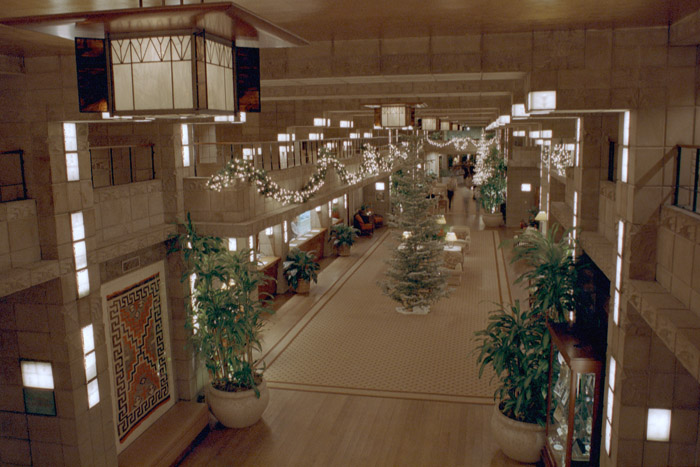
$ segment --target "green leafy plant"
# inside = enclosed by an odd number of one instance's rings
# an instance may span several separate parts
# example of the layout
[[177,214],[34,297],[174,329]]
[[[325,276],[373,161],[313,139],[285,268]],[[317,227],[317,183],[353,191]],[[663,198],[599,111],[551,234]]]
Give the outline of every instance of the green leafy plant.
[[330,231],[329,241],[336,247],[344,245],[352,246],[358,236],[359,230],[351,226],[343,224],[339,224],[332,227]]
[[513,252],[512,263],[524,260],[529,267],[521,276],[516,279],[514,283],[526,283],[530,289],[531,303],[532,309],[545,315],[554,322],[564,322],[569,312],[575,309],[575,299],[577,288],[577,268],[573,258],[574,245],[570,237],[571,229],[563,231],[562,227],[557,224],[553,224],[544,235],[536,229],[526,229],[513,240]]
[[306,252],[297,248],[292,248],[289,252],[287,257],[283,264],[283,268],[285,276],[291,287],[296,289],[300,280],[305,280],[310,283],[317,282],[317,273],[320,267],[315,261],[315,254],[311,252]]
[[542,314],[528,310],[521,310],[519,300],[513,305],[501,306],[489,315],[487,328],[476,333],[479,373],[480,378],[486,366],[491,366],[500,383],[494,394],[494,399],[500,402],[499,408],[507,417],[519,421],[544,426],[546,419],[546,403],[548,380],[550,338],[546,325],[546,319]]
[[258,295],[258,285],[269,279],[251,263],[249,250],[229,251],[226,243],[222,238],[198,235],[188,214],[186,223],[180,227],[185,231],[174,238],[170,251],[182,251],[184,261],[184,272],[181,280],[190,284],[191,297],[186,304],[187,319],[185,327],[191,331],[190,340],[196,352],[203,358],[214,388],[231,392],[254,389],[259,398],[257,386],[262,382],[262,371],[252,353],[260,350],[260,337],[263,315],[274,313]]
[[482,208],[490,213],[497,213],[500,207],[506,200],[506,173],[507,169],[505,159],[499,155],[497,148],[493,147],[484,162],[485,170],[488,175],[479,188],[479,202]]

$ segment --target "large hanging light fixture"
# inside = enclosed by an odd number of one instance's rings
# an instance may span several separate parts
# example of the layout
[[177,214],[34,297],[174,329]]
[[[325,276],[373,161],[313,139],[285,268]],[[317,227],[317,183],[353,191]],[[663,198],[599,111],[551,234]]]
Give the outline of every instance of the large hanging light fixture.
[[111,115],[168,117],[231,115],[241,112],[260,112],[259,47],[287,47],[308,44],[304,40],[229,2],[126,9],[0,20],[0,24],[35,30],[75,40],[80,112],[107,112]]

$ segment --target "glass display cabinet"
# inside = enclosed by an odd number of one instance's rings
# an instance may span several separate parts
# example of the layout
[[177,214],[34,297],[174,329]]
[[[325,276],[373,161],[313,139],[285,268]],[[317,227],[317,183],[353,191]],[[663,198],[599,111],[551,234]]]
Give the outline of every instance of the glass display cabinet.
[[547,406],[548,413],[546,431],[546,441],[543,456],[547,465],[553,467],[567,467],[599,465],[601,433],[601,419],[604,352],[595,347],[566,323],[548,325],[551,336],[549,382]]

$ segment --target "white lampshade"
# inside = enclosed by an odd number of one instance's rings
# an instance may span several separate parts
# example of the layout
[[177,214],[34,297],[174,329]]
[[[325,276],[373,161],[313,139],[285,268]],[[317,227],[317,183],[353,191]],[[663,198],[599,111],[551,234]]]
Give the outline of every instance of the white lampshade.
[[535,218],[536,221],[546,221],[547,219],[547,215],[545,211],[539,211]]
[[444,215],[439,215],[441,216],[438,216],[436,221],[438,225],[439,224],[446,224],[446,220]]
[[456,233],[454,232],[447,232],[446,237],[446,241],[451,242],[453,242],[457,240]]

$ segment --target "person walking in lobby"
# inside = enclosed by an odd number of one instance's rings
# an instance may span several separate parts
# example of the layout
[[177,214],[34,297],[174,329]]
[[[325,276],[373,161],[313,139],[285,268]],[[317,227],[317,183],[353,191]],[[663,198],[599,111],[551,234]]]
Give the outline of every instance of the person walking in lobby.
[[450,176],[448,180],[447,185],[448,208],[449,209],[451,209],[452,201],[457,184],[456,180],[454,176]]

